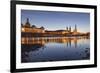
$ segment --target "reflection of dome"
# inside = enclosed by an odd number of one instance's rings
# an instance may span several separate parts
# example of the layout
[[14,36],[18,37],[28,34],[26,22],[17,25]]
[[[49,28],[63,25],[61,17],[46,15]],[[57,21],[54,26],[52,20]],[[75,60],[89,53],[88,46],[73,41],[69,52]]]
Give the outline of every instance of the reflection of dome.
[[36,28],[36,26],[34,25],[31,26],[34,28]]

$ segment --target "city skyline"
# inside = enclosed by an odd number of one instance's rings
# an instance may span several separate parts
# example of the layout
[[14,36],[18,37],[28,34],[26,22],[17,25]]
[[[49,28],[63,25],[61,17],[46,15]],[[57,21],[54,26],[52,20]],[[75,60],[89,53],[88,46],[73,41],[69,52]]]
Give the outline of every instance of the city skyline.
[[78,13],[74,12],[62,12],[48,11],[43,11],[29,10],[21,10],[21,23],[25,24],[24,23],[26,22],[26,18],[30,18],[29,19],[31,25],[36,25],[37,27],[41,27],[42,26],[47,30],[52,30],[50,31],[55,30],[63,30],[64,29],[65,31],[66,27],[71,27],[72,29],[72,31],[75,27],[76,24],[77,26],[78,31],[83,32],[89,32],[90,30],[90,14],[88,13],[82,13],[76,12]]

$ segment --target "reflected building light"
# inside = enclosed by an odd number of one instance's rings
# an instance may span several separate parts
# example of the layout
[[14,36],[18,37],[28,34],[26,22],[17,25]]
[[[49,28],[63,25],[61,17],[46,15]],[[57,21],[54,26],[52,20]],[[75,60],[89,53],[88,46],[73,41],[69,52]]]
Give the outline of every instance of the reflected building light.
[[77,48],[77,39],[74,40],[75,48]]

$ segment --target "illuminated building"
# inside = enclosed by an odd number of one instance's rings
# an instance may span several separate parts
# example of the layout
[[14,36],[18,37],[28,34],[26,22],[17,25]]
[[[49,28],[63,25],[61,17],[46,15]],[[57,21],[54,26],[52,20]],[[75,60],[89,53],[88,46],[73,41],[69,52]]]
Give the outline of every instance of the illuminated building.
[[29,21],[28,17],[27,20],[25,24],[23,25],[22,23],[22,27],[21,32],[25,32],[34,33],[44,33],[45,31],[43,26],[39,28],[38,28],[34,25],[31,26],[29,22]]
[[81,36],[85,35],[89,35],[89,32],[88,34],[84,33],[86,34],[79,32],[78,33],[77,26],[76,24],[75,27],[73,31],[72,30],[71,26],[68,28],[67,26],[65,30],[57,30],[53,31],[49,30],[45,30],[45,28],[43,26],[39,27],[39,28],[34,25],[31,25],[28,18],[27,19],[25,24],[22,24],[21,22],[21,30],[22,36],[32,36],[30,37],[35,36],[78,36],[83,35]]

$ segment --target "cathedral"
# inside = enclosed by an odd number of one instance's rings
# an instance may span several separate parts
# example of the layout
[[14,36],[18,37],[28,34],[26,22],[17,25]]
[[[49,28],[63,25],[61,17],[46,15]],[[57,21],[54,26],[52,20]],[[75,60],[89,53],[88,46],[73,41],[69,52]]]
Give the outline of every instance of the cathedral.
[[45,30],[45,28],[43,26],[39,27],[39,28],[34,25],[31,25],[29,21],[29,18],[27,18],[25,23],[23,24],[21,24],[21,32],[24,33],[28,33],[26,34],[30,33],[33,34],[31,33],[35,34],[34,33],[48,35],[64,35],[75,34],[79,33],[77,31],[77,26],[75,24],[75,27],[73,31],[72,30],[71,26],[68,28],[67,26],[65,30],[54,30],[56,31]]
[[43,26],[39,28],[38,28],[34,25],[31,26],[31,25],[28,18],[27,19],[25,24],[21,24],[21,32],[25,32],[34,33],[44,33],[45,31]]

